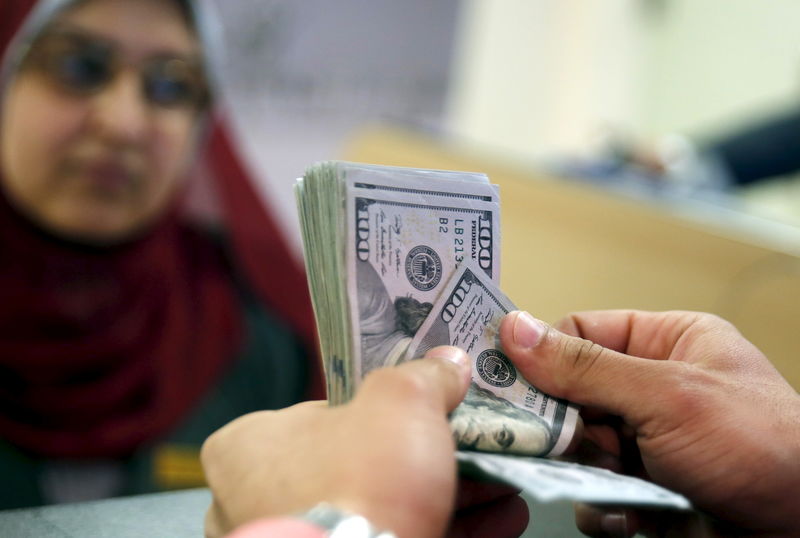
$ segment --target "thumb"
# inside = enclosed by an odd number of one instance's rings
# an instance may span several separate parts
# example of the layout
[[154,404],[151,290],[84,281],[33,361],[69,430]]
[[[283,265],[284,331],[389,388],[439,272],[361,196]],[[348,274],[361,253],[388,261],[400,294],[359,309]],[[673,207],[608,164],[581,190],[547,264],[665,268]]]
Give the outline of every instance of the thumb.
[[575,403],[599,408],[637,423],[643,421],[648,402],[652,402],[663,389],[675,365],[665,361],[639,358],[605,348],[588,340],[564,334],[527,313],[518,311],[507,315],[501,323],[500,334],[503,349],[525,379],[539,389],[553,396],[566,399]]
[[438,346],[428,351],[423,359],[409,361],[397,367],[382,368],[371,372],[365,377],[364,383],[357,393],[356,400],[373,405],[377,402],[388,401],[402,402],[407,406],[418,405],[431,406],[446,413],[450,412],[463,400],[469,384],[471,371],[467,354],[461,349],[450,346]]

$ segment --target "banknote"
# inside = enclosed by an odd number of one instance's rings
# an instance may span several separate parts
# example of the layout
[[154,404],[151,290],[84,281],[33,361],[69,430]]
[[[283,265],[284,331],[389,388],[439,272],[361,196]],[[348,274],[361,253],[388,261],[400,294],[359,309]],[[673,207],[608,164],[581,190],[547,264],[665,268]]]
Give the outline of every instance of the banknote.
[[348,214],[351,230],[348,248],[348,285],[354,341],[358,343],[354,354],[355,375],[358,380],[375,368],[396,364],[404,354],[408,345],[459,264],[465,260],[473,260],[487,281],[497,279],[499,274],[499,208],[496,203],[480,200],[450,197],[446,193],[384,192],[361,188],[353,188],[348,191]]
[[395,363],[459,262],[464,259],[475,259],[488,279],[499,278],[499,191],[484,174],[466,172],[405,168],[332,161],[311,166],[295,186],[311,295],[316,316],[330,404],[335,405],[350,400],[364,375],[374,368]]
[[686,510],[691,508],[690,502],[683,496],[647,481],[598,468],[552,459],[493,454],[468,451],[457,451],[460,472],[470,476],[499,480],[524,491],[541,502],[561,500],[600,504],[640,506]]
[[573,437],[578,419],[578,409],[568,402],[547,395],[523,379],[511,362],[504,354],[499,341],[499,326],[502,316],[517,308],[472,261],[463,261],[406,350],[409,359],[422,357],[428,350],[439,345],[451,345],[463,348],[472,359],[472,381],[465,399],[451,415],[450,422],[457,445],[461,448],[482,451],[531,455],[557,455],[565,452]]

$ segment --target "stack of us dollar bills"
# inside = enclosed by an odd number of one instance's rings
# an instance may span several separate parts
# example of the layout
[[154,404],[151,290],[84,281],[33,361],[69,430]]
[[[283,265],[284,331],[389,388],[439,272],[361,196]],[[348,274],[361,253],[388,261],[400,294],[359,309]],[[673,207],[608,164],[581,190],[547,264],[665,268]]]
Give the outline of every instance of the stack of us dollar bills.
[[456,345],[465,350],[472,361],[472,381],[465,400],[450,416],[451,429],[459,450],[457,455],[463,471],[506,481],[544,501],[562,499],[590,502],[649,505],[679,508],[689,507],[687,499],[645,481],[550,458],[563,454],[575,435],[579,418],[576,406],[543,393],[520,376],[503,351],[498,338],[500,320],[515,307],[499,289],[500,261],[500,191],[485,174],[395,167],[333,161],[314,164],[295,185],[310,289],[317,322],[330,405],[339,405],[352,399],[362,379],[372,370],[425,356],[426,351],[438,345]]

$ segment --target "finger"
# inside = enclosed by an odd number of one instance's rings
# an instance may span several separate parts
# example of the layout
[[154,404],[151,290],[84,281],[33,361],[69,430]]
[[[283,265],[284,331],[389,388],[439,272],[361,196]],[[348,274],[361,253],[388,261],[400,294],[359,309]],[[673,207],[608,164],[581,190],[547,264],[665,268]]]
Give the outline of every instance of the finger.
[[212,503],[207,510],[204,521],[204,534],[206,538],[217,538],[222,537],[231,526],[227,521],[227,519],[216,500],[212,500]]
[[627,352],[627,346],[630,336],[632,311],[624,310],[610,310],[597,312],[591,311],[571,313],[563,318],[553,323],[553,327],[564,334],[589,339],[603,346],[616,351]]
[[503,349],[526,380],[548,394],[580,404],[598,407],[636,423],[642,422],[649,412],[648,406],[657,404],[653,396],[661,393],[665,384],[670,382],[675,365],[669,362],[637,358],[614,351],[587,340],[564,334],[536,319],[526,312],[513,312],[504,318],[501,324],[500,333]]
[[446,537],[451,538],[515,538],[521,535],[528,526],[529,514],[527,505],[521,497],[515,495],[501,498],[493,502],[483,504],[471,509],[462,510],[456,513]]
[[605,311],[590,311],[573,313],[555,323],[553,327],[562,333],[586,339],[612,350],[643,358],[656,359],[667,359],[678,340],[692,324],[696,323],[704,314],[693,312],[672,311],[668,312],[650,312],[634,310],[609,310]]
[[710,521],[697,512],[678,512],[667,510],[653,510],[590,505],[581,503],[575,503],[575,524],[581,532],[590,536],[601,537],[628,537],[637,533],[649,537],[677,536],[684,538],[698,538],[718,535],[714,530]]
[[321,409],[329,407],[328,400],[311,400],[296,404],[292,407],[302,408]]
[[450,346],[439,346],[428,351],[423,360],[413,360],[394,368],[384,368],[371,372],[366,378],[356,397],[355,402],[390,402],[394,399],[401,401],[405,406],[432,406],[443,413],[449,413],[463,400],[469,384],[471,372],[468,357],[463,350]]
[[574,506],[576,527],[584,534],[594,537],[605,537],[626,538],[634,535],[639,529],[639,521],[636,512],[631,509],[607,507],[606,508],[577,502]]

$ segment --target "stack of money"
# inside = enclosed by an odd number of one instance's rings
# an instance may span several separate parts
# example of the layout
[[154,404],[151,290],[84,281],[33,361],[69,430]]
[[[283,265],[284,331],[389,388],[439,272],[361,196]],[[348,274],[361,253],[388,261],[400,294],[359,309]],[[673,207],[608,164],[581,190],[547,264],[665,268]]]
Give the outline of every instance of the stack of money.
[[437,345],[456,345],[465,350],[472,361],[472,383],[462,404],[449,416],[462,469],[511,483],[546,501],[556,498],[612,503],[621,502],[687,508],[686,499],[648,483],[564,462],[551,462],[530,456],[559,456],[569,447],[579,422],[576,406],[543,393],[523,379],[501,349],[498,325],[505,314],[516,308],[499,289],[500,259],[500,210],[498,189],[484,174],[381,166],[333,161],[312,165],[295,186],[311,294],[316,317],[330,405],[337,405],[351,400],[364,376],[374,369],[421,357]]
[[311,293],[317,318],[330,402],[333,406],[350,400],[364,376],[374,369],[419,357],[437,344],[461,345],[473,360],[473,381],[466,399],[451,417],[454,436],[461,448],[530,455],[559,455],[568,445],[575,431],[577,412],[574,406],[541,393],[521,378],[501,350],[496,333],[501,317],[514,307],[498,288],[500,256],[500,211],[498,190],[484,174],[391,167],[328,161],[310,167],[296,187]]
[[499,275],[499,204],[497,190],[485,175],[376,166],[352,163],[326,162],[311,167],[296,185],[296,190],[312,298],[317,318],[330,402],[335,405],[348,401],[353,395],[360,381],[370,370],[400,361],[412,337],[458,264],[466,258],[477,259],[490,279]]

